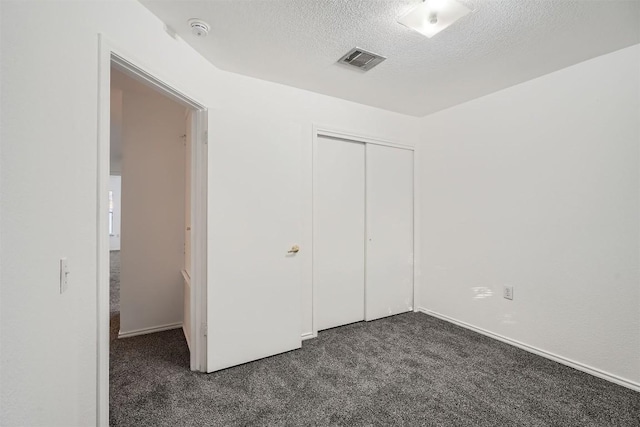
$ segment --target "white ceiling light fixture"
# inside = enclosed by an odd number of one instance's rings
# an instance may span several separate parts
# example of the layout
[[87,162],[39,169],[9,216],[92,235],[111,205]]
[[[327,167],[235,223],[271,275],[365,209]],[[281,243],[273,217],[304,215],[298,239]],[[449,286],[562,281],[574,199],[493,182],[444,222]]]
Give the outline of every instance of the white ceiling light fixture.
[[398,20],[399,23],[408,27],[430,38],[448,27],[472,11],[455,0],[427,0],[419,4]]

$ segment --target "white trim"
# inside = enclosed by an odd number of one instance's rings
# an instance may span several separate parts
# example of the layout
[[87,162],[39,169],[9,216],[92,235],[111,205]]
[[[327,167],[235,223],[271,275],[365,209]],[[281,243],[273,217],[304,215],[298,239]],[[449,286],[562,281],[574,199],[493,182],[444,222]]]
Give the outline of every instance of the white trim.
[[139,329],[126,332],[122,332],[120,331],[118,335],[118,339],[128,338],[131,337],[170,330],[184,327],[182,322],[175,323],[157,326]]
[[371,316],[369,307],[367,303],[368,299],[368,293],[369,287],[367,266],[369,246],[367,242],[369,237],[369,191],[369,162],[370,152],[367,147],[367,143],[364,143],[364,215],[364,239],[363,244],[364,258],[363,256],[364,264],[364,280],[363,303],[364,322],[365,321],[377,320]]
[[[313,164],[314,160],[314,140],[313,135],[308,134],[309,127],[305,126],[301,128],[301,141],[305,141],[302,147],[301,159],[302,163],[302,195],[301,199],[302,205],[301,209],[302,217],[302,247],[305,249],[302,258],[302,270],[303,278],[302,282],[305,292],[311,291],[311,305],[307,305],[308,301],[306,295],[302,306],[302,330],[306,331],[311,330],[302,334],[302,340],[308,339],[317,336],[314,332],[314,326],[316,322],[313,304],[314,297],[313,292],[313,236],[314,232],[313,227],[313,192],[314,168]],[[306,312],[310,308],[311,325],[307,325]]]
[[159,91],[178,103],[186,107],[197,111],[205,109],[204,104],[176,89],[174,85],[168,83],[165,79],[161,79],[146,71],[148,68],[137,65],[138,61],[127,59],[128,55],[123,54],[119,49],[115,49],[111,46],[111,65],[120,71],[157,91]]
[[413,168],[413,174],[414,178],[413,187],[413,234],[414,232],[413,241],[414,250],[413,257],[413,269],[414,273],[413,282],[413,312],[418,312],[418,307],[420,299],[420,293],[418,283],[420,283],[421,265],[420,261],[422,256],[421,249],[421,235],[420,220],[421,216],[420,189],[420,173],[421,169],[419,167],[420,153],[420,149],[415,149],[413,155],[413,159],[414,163]]
[[312,301],[312,328],[311,335],[316,338],[318,333],[317,312],[316,306],[317,296],[317,290],[315,284],[315,265],[314,258],[316,251],[316,239],[315,237],[318,233],[316,217],[316,196],[317,192],[316,187],[318,180],[318,171],[317,162],[318,154],[317,150],[318,128],[314,125],[312,128],[312,147],[311,172],[312,176],[311,183],[311,240],[311,251],[310,255],[311,273]]
[[109,273],[108,201],[110,158],[110,60],[111,50],[105,41],[103,36],[98,34],[98,45],[99,60],[98,69],[98,106],[97,129],[98,133],[97,150],[97,222],[97,248],[96,253],[97,261],[97,287],[96,310],[97,314],[96,361],[96,424],[100,427],[108,427],[109,423],[109,352],[110,338]]
[[303,333],[301,336],[301,338],[303,341],[309,339],[316,338],[317,336],[317,331],[316,333],[310,332],[306,332],[308,333]]
[[636,391],[640,391],[640,383],[628,380],[607,372],[558,355],[503,336],[436,312],[420,307],[419,311],[425,314],[457,325],[497,340],[514,346],[529,352],[543,357],[586,373],[595,376]]
[[207,223],[208,197],[208,115],[205,109],[194,111],[192,115],[191,174],[191,199],[192,203],[191,216],[191,263],[190,274],[191,296],[190,300],[191,308],[191,338],[197,337],[191,340],[194,350],[190,352],[190,369],[202,372],[207,372],[207,286],[207,267],[208,263],[207,248],[208,227]]
[[314,132],[314,140],[317,136],[321,136],[365,143],[387,146],[414,151],[415,149],[413,146],[394,142],[378,138],[357,134],[347,131],[340,130],[325,126],[315,125],[313,126]]
[[[101,34],[98,34],[98,109],[97,160],[97,237],[97,333],[96,352],[97,371],[96,382],[96,408],[97,426],[107,427],[109,423],[109,292],[109,272],[108,205],[110,135],[110,78],[112,66],[173,99],[182,105],[194,111],[192,122],[192,233],[191,299],[192,333],[191,344],[195,346],[195,351],[191,351],[191,369],[206,372],[206,337],[207,233],[207,187],[208,173],[207,169],[208,143],[207,127],[208,123],[207,108],[195,98],[175,89],[176,86],[149,67],[142,66],[140,62],[116,47]],[[181,327],[182,323],[166,326]],[[133,336],[131,331],[121,336]]]

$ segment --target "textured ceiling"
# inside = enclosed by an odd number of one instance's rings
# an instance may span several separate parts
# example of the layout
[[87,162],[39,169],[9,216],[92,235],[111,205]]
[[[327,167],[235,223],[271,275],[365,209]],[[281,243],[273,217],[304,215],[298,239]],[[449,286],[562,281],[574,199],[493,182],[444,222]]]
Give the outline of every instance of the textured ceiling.
[[[429,39],[397,23],[397,18],[421,0],[140,0],[144,5],[218,68],[406,114],[422,116],[496,91],[600,55],[640,42],[640,0],[625,1],[613,0],[458,0],[474,11],[441,33]],[[340,57],[355,46],[386,56],[387,60],[367,73],[335,63]],[[192,36],[187,20],[198,17],[211,25],[211,32],[205,39]]]

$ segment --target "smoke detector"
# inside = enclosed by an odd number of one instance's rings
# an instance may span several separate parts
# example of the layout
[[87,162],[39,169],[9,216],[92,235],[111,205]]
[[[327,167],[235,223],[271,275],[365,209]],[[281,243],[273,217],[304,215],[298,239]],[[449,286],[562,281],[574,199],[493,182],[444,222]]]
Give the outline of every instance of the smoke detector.
[[345,54],[338,62],[339,63],[350,65],[364,71],[367,71],[384,61],[386,58],[384,57],[357,47],[355,47]]
[[192,33],[196,36],[199,37],[206,37],[208,34],[210,30],[210,26],[205,22],[197,19],[192,19],[188,21],[188,22],[191,28]]

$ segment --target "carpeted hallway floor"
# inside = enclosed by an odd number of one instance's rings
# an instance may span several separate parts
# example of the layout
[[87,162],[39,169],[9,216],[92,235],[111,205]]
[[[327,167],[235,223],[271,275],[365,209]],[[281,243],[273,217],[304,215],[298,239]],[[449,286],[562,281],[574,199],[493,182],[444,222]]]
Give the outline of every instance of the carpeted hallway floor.
[[117,338],[120,325],[120,251],[111,251],[110,254],[110,338],[112,342]]
[[[640,426],[640,394],[429,316],[418,313],[408,313],[368,323],[358,323],[321,332],[317,338],[304,342],[302,349],[210,374],[190,372],[188,351],[181,329],[112,341],[110,355],[110,422],[112,426],[266,426],[336,425],[506,426]],[[112,331],[117,331],[119,253],[112,252],[112,319]]]

